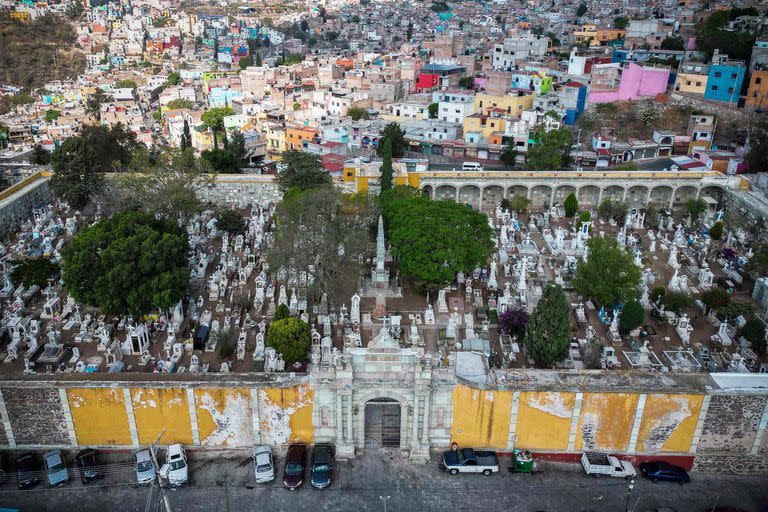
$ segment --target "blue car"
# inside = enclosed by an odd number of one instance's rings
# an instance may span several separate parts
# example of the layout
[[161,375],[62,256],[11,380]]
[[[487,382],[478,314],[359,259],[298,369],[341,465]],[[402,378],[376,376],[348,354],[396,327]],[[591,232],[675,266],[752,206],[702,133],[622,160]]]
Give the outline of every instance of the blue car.
[[65,484],[69,482],[69,477],[67,468],[61,450],[54,450],[44,453],[43,457],[47,476],[48,483],[50,487],[57,487]]
[[644,462],[639,465],[640,470],[644,477],[654,482],[659,481],[663,481],[676,482],[682,484],[690,482],[690,478],[686,470],[681,467],[677,466],[661,461],[655,461],[651,462]]

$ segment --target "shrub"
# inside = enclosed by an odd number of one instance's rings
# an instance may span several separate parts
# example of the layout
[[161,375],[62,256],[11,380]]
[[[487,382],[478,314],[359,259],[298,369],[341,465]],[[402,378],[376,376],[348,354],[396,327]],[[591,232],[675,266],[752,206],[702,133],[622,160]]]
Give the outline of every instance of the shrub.
[[287,318],[289,318],[290,314],[288,306],[284,304],[281,304],[276,308],[275,313],[275,320],[281,320]]
[[625,335],[643,324],[645,312],[641,304],[637,300],[632,300],[625,304],[619,319],[619,329],[621,333]]
[[268,332],[268,346],[275,348],[278,353],[282,354],[286,365],[289,366],[298,361],[305,360],[311,344],[311,339],[310,328],[308,324],[300,319],[295,317],[289,317],[272,322],[269,327]]
[[724,227],[722,222],[718,221],[712,227],[709,232],[709,236],[714,240],[719,240],[722,238]]

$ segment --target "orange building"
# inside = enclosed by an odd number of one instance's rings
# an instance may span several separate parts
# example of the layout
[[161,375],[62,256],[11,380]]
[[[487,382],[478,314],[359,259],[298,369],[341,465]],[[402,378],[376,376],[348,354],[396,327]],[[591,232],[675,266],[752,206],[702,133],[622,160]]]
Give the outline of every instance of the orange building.
[[745,101],[746,106],[757,108],[768,106],[768,68],[757,68],[752,73]]
[[319,134],[318,129],[306,127],[290,127],[286,129],[286,135],[285,135],[287,150],[303,150],[307,143],[314,141],[319,141]]

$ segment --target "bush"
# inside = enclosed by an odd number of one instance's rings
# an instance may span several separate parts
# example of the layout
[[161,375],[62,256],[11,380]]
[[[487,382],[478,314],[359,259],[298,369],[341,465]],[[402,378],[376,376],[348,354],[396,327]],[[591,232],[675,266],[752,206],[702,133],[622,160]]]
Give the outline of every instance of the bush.
[[709,236],[714,240],[719,240],[722,238],[724,227],[722,222],[718,221],[712,227],[709,232]]
[[637,300],[632,300],[625,304],[619,319],[619,329],[621,334],[625,335],[643,324],[645,316],[645,312],[641,304]]
[[245,232],[245,220],[241,214],[232,209],[225,209],[218,214],[216,227],[221,230],[225,231],[231,235],[237,235]]
[[30,287],[34,285],[44,288],[47,284],[49,278],[57,278],[60,273],[60,266],[53,261],[43,257],[15,261],[14,266],[10,276],[13,283],[18,286],[20,284],[26,287]]
[[658,286],[653,289],[653,290],[650,297],[652,301],[656,302],[660,299],[661,299],[663,303],[663,300],[666,294],[667,290],[664,286]]
[[520,337],[524,335],[529,316],[526,310],[522,308],[518,308],[514,309],[508,309],[499,315],[499,327],[502,331],[511,336],[516,336]]
[[672,292],[667,292],[663,300],[666,310],[678,313],[682,310],[687,308],[691,306],[692,302],[691,298],[685,294]]
[[744,299],[732,298],[727,306],[723,307],[717,311],[717,318],[722,321],[729,320],[735,321],[740,316],[748,317],[754,313],[756,309],[755,303],[748,299]]
[[586,212],[582,212],[579,216],[579,219],[577,225],[577,229],[580,229],[583,223],[592,221],[591,220],[591,212],[589,211],[584,211]]
[[760,356],[764,356],[766,353],[765,325],[761,320],[754,318],[747,321],[741,330],[740,335],[749,341],[753,350]]
[[283,320],[281,319],[289,318],[290,314],[290,311],[288,306],[284,304],[281,304],[276,308],[275,313],[275,320]]
[[296,317],[290,317],[274,321],[270,325],[268,331],[268,346],[272,347],[282,355],[287,367],[298,361],[302,361],[306,359],[311,343],[310,327],[307,323]]
[[511,209],[518,213],[523,213],[527,211],[531,203],[531,200],[524,196],[516,195],[509,200],[509,205]]
[[714,287],[701,294],[701,299],[704,304],[710,308],[719,309],[726,307],[730,304],[731,297],[723,288]]
[[232,328],[219,330],[213,337],[216,342],[215,352],[220,359],[226,359],[233,355],[236,349],[238,334],[236,330]]
[[578,210],[579,205],[576,197],[574,193],[570,193],[567,197],[564,202],[563,207],[564,205],[565,213],[566,217],[571,218],[575,215]]

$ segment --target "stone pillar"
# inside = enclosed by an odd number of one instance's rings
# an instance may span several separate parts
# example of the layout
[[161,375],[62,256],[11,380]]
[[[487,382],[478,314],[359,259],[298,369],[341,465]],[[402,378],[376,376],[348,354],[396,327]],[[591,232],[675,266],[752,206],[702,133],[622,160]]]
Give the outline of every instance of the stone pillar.
[[520,391],[514,391],[513,393],[510,414],[510,423],[508,435],[507,449],[510,451],[514,450],[516,442],[516,430],[520,397]]
[[604,191],[603,187],[599,187],[599,191],[597,203],[598,207],[600,205],[602,201],[603,191]]
[[193,444],[198,447],[201,443],[199,432],[198,420],[197,418],[195,397],[193,388],[187,388],[187,397],[190,420],[193,440]]
[[634,418],[627,450],[628,453],[635,453],[641,423],[647,395],[642,393],[639,397],[635,412]]
[[400,404],[401,408],[401,414],[400,437],[400,448],[402,452],[408,449],[408,431],[407,427],[408,423],[408,406],[407,402],[403,402]]
[[347,433],[348,435],[347,442],[354,445],[353,420],[353,414],[352,397],[351,392],[347,397]]
[[411,446],[414,447],[419,444],[418,426],[419,410],[419,397],[418,393],[414,393],[413,406],[412,423],[412,427]]
[[131,393],[129,388],[123,388],[123,393],[124,401],[131,439],[132,446],[135,448],[140,446],[139,442],[134,410],[132,402]]
[[261,436],[260,413],[259,398],[258,394],[260,390],[257,388],[250,388],[251,402],[252,418],[253,438],[254,444],[261,444],[262,441]]
[[343,424],[342,403],[342,399],[341,395],[337,391],[336,396],[336,422],[335,420],[336,428],[337,445],[342,444],[343,440],[343,430],[344,432]]
[[532,191],[534,187],[535,186],[529,186],[528,188],[527,186],[527,190],[526,197],[529,199],[531,199]]
[[672,209],[674,204],[674,201],[676,193],[676,189],[673,188],[672,191],[671,197],[669,203],[669,208]]
[[430,443],[429,433],[430,423],[431,396],[432,394],[428,391],[424,398],[424,405],[422,433],[422,443],[429,447]]
[[[575,396],[575,402],[572,414],[571,422],[568,441],[568,446],[567,451],[572,453],[575,449],[575,443],[576,437],[578,433],[578,425],[580,413],[581,404],[583,397],[583,393],[577,392]],[[585,449],[588,447],[584,447]]]
[[6,437],[10,448],[14,448],[16,446],[15,437],[12,428],[3,395],[0,390],[0,421],[2,421],[3,426],[6,433]]
[[751,455],[758,455],[762,442],[762,440],[768,427],[768,402],[767,400],[759,423],[757,432],[751,450]]
[[550,201],[549,206],[550,208],[554,206],[555,199],[556,195],[556,186],[552,186],[551,189]]
[[622,202],[625,203],[626,203],[627,198],[629,190],[627,187],[624,187],[623,191]]
[[478,204],[478,211],[482,211],[483,203],[483,195],[484,190],[483,188],[478,186],[479,191]]
[[711,398],[711,395],[705,395],[704,397],[695,428],[692,438],[691,446],[689,452],[692,453],[696,453],[707,414]]

